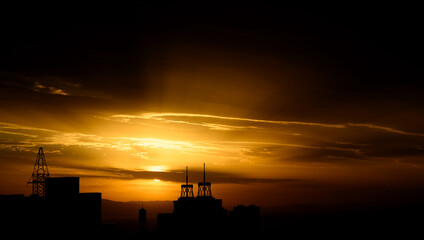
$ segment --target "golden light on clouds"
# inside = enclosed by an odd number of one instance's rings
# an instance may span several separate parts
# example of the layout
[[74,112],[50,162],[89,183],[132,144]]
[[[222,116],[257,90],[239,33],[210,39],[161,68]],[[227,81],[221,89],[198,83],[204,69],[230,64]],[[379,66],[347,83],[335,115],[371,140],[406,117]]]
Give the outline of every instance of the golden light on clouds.
[[80,177],[80,192],[101,192],[104,199],[119,201],[171,201],[180,197],[180,184],[185,184],[187,165],[189,182],[197,192],[197,183],[203,180],[203,164],[206,163],[206,181],[212,183],[213,196],[222,200],[228,210],[240,204],[254,204],[273,213],[290,205],[331,207],[348,206],[408,206],[407,211],[414,210],[414,204],[421,206],[424,201],[424,109],[422,58],[421,14],[399,8],[382,11],[371,8],[330,10],[326,9],[303,9],[271,7],[267,4],[210,4],[195,11],[183,4],[162,5],[154,3],[96,4],[92,7],[67,6],[54,11],[37,3],[35,8],[22,4],[3,13],[0,63],[0,194],[31,194],[31,187],[27,183],[33,169],[38,148],[43,147],[51,177]]
[[[190,181],[201,181],[201,165],[206,162],[211,180],[216,182],[216,188],[225,188],[231,185],[244,184],[255,185],[259,183],[288,188],[312,182],[331,182],[336,179],[347,184],[358,184],[358,172],[370,179],[376,179],[390,168],[409,167],[421,168],[412,157],[408,160],[400,160],[395,156],[387,156],[384,145],[400,137],[404,138],[404,142],[398,145],[398,151],[415,151],[412,142],[421,141],[421,134],[404,131],[388,127],[371,124],[340,123],[334,124],[277,120],[269,120],[202,114],[178,113],[145,113],[137,115],[128,115],[116,114],[100,118],[105,126],[112,124],[126,135],[111,134],[106,127],[104,132],[68,132],[42,127],[35,127],[4,122],[0,123],[0,132],[4,137],[0,149],[11,156],[21,153],[30,158],[26,162],[26,168],[30,172],[33,156],[38,146],[43,146],[53,175],[60,176],[80,175],[91,189],[98,188],[111,199],[130,200],[134,198],[172,200],[178,191],[178,184],[185,181],[183,168],[188,165],[192,172]],[[370,131],[373,131],[374,138],[380,136],[386,140],[382,145],[368,140]],[[118,191],[112,188],[109,184],[120,186]],[[107,184],[100,184],[101,179],[107,180]],[[148,136],[143,136],[148,127]],[[150,191],[148,197],[144,191]],[[227,196],[229,202],[233,197]],[[98,115],[92,119],[99,119]]]
[[[164,166],[150,166],[146,168],[147,171],[156,172],[166,172],[167,168]],[[153,179],[156,180],[160,180],[158,179]]]

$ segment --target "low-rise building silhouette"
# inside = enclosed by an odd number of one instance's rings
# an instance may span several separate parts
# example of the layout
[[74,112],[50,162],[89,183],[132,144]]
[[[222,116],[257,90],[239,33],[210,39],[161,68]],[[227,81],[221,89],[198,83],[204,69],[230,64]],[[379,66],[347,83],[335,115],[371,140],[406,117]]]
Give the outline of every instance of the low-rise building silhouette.
[[68,237],[72,236],[77,237],[97,235],[100,230],[101,224],[101,193],[79,193],[79,177],[62,177],[60,178],[46,178],[46,196],[42,197],[35,195],[27,197],[23,195],[0,195],[0,201],[1,221],[7,231],[16,232],[23,234],[36,239],[48,239]]
[[246,234],[254,234],[259,233],[260,229],[260,216],[259,207],[254,205],[245,206],[243,205],[239,205],[233,208],[233,211],[229,211],[229,221],[232,228],[234,232],[242,232]]
[[13,236],[18,233],[20,237],[28,237],[32,239],[59,239],[75,237],[78,238],[85,238],[89,236],[96,236],[100,233],[102,220],[101,217],[101,193],[79,193],[79,177],[50,177],[44,152],[40,146],[36,159],[31,177],[28,183],[32,185],[32,193],[28,198],[23,195],[0,195],[0,219],[1,225],[5,230],[3,234]]

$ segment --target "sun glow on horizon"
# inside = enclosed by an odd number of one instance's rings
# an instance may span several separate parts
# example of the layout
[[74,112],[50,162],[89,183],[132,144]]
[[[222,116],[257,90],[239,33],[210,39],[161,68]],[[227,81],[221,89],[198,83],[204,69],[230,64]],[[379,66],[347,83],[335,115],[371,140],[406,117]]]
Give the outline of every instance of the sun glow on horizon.
[[[154,172],[165,172],[169,169],[165,166],[150,166],[146,168],[147,171]],[[155,179],[153,180],[157,180],[159,179]]]
[[[357,171],[346,163],[365,160],[379,162],[384,155],[366,156],[374,148],[377,152],[384,148],[380,145],[370,145],[368,138],[370,134],[395,139],[400,136],[413,140],[422,136],[421,132],[412,132],[373,124],[349,123],[335,124],[308,122],[279,121],[238,117],[188,113],[147,113],[143,115],[112,115],[98,122],[96,117],[90,131],[81,131],[77,129],[65,130],[55,126],[36,126],[0,121],[0,135],[9,140],[1,143],[0,148],[6,155],[7,159],[13,159],[17,151],[23,156],[33,157],[32,153],[39,146],[45,147],[46,157],[53,173],[57,176],[66,176],[77,175],[82,178],[87,190],[104,192],[105,198],[124,201],[141,199],[148,200],[171,200],[178,196],[179,186],[184,180],[184,168],[189,165],[189,181],[196,182],[201,179],[200,166],[206,162],[207,166],[206,179],[214,183],[214,192],[221,193],[227,201],[234,200],[236,195],[243,194],[249,195],[250,189],[263,189],[264,185],[271,187],[297,186],[303,181],[331,182],[334,178],[345,183],[357,182]],[[394,162],[383,169],[378,169],[378,165],[366,167],[382,172],[389,168],[398,169],[402,164],[407,167],[416,166],[405,162]],[[31,162],[22,175],[24,183],[33,166]],[[302,181],[285,181],[280,179],[296,179]],[[373,179],[378,175],[372,174],[367,179]],[[278,200],[289,202],[285,197]],[[121,121],[124,117],[130,120]],[[260,182],[262,187],[256,186]]]

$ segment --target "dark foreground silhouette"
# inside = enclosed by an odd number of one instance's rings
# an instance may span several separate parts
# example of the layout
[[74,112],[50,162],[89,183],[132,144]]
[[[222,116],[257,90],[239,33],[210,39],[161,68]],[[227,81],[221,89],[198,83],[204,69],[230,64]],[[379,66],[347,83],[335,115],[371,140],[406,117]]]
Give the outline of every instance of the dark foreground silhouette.
[[[100,225],[98,217],[91,219],[79,211],[73,212],[74,208],[69,208],[70,202],[68,201],[53,207],[45,207],[51,200],[27,197],[20,195],[9,195],[0,197],[1,225],[2,235],[14,238],[28,237],[32,239],[160,239],[168,237],[183,236],[187,239],[209,239],[214,236],[220,239],[226,239],[232,235],[252,237],[261,236],[257,239],[275,239],[271,236],[277,236],[282,239],[302,239],[322,237],[333,239],[344,239],[357,238],[364,239],[390,237],[396,237],[400,239],[417,239],[422,237],[422,232],[424,208],[422,205],[409,205],[386,207],[368,207],[322,208],[315,206],[296,206],[277,209],[261,209],[260,222],[260,228],[256,235],[245,234],[251,231],[250,221],[243,217],[243,214],[238,214],[237,218],[243,218],[246,222],[240,221],[229,233],[222,229],[217,228],[215,224],[210,225],[197,219],[181,222],[176,226],[166,229],[152,227],[139,232],[138,204],[134,204],[129,208],[130,203],[115,203],[117,208],[126,211],[135,211],[131,218],[117,218],[108,215],[111,224]],[[227,221],[232,222],[231,218],[237,216],[229,210]],[[148,218],[146,222],[157,221],[154,217]],[[107,211],[109,207],[106,203],[103,207],[103,212]],[[147,203],[146,210],[149,214],[151,207]],[[93,209],[89,209],[87,213],[94,213]],[[249,208],[247,205],[240,208]],[[172,215],[172,211],[166,215]],[[198,222],[193,224],[193,220]]]
[[259,206],[237,206],[230,213],[222,207],[222,199],[217,199],[212,196],[211,183],[205,181],[205,174],[202,182],[198,184],[198,195],[194,198],[193,185],[188,184],[188,173],[186,179],[186,184],[181,185],[181,197],[174,204],[173,213],[161,213],[157,215],[157,230],[148,232],[147,227],[146,208],[139,209],[138,232],[128,234],[119,231],[116,224],[102,224],[102,204],[101,193],[79,193],[79,177],[66,177],[56,178],[46,177],[37,182],[42,188],[41,194],[34,194],[29,197],[22,195],[0,195],[0,203],[2,234],[21,238],[42,239],[118,239],[161,238],[170,237],[181,231],[185,233],[185,239],[189,239],[201,237],[238,236],[251,236],[258,235],[260,231]]
[[101,193],[79,193],[79,177],[65,177],[63,178],[46,178],[46,196],[42,197],[35,195],[27,197],[23,195],[4,195],[0,196],[0,204],[2,227],[5,230],[1,232],[6,236],[26,237],[34,239],[67,239],[77,237],[92,237],[101,235]]
[[[101,193],[79,193],[79,177],[67,177],[65,178],[46,178],[45,197],[35,196],[26,197],[22,195],[0,195],[0,225],[3,236],[7,236],[11,239],[161,239],[177,238],[192,239],[272,239],[276,237],[283,239],[305,239],[323,237],[327,239],[372,238],[398,237],[402,239],[419,238],[424,234],[421,230],[424,223],[424,208],[421,202],[399,206],[383,207],[364,207],[352,206],[341,208],[322,208],[310,205],[305,205],[290,208],[268,209],[261,213],[259,207],[254,205],[246,206],[240,205],[235,207],[230,211],[223,208],[221,199],[217,199],[212,196],[210,183],[204,181],[199,184],[198,196],[194,197],[192,185],[187,182],[181,186],[181,195],[179,199],[173,202],[173,210],[168,213],[157,213],[157,227],[152,229],[147,227],[153,219],[146,216],[150,208],[133,209],[134,215],[138,217],[123,224],[119,219],[106,224],[102,220],[102,211],[109,211],[102,208]],[[124,203],[117,207],[118,211],[125,210]],[[122,228],[125,224],[136,226],[133,228]]]
[[181,186],[181,194],[179,199],[173,202],[174,206],[172,213],[159,213],[157,217],[158,237],[171,237],[177,232],[186,232],[187,236],[184,238],[207,237],[238,236],[247,235],[251,236],[258,235],[260,230],[259,211],[259,207],[252,205],[246,207],[241,205],[236,207],[230,213],[222,207],[222,199],[217,199],[212,196],[211,183],[206,181],[205,172],[205,164],[204,167],[203,182],[198,182],[198,192],[197,197],[194,197],[193,189],[193,185],[188,183],[188,168],[186,168],[186,183]]

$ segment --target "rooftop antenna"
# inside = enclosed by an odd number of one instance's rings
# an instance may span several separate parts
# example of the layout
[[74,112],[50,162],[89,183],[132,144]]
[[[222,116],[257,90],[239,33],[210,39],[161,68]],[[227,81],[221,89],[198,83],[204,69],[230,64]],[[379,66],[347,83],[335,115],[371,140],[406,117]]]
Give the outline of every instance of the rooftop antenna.
[[205,175],[205,162],[203,165],[203,182],[199,182],[198,185],[198,197],[212,197],[211,190],[211,184],[210,182],[206,182]]
[[181,193],[180,197],[183,198],[187,198],[194,197],[193,190],[193,186],[192,184],[188,184],[188,167],[186,167],[186,184],[181,185]]
[[33,185],[32,186],[32,196],[45,197],[46,187],[46,178],[50,177],[45,157],[44,152],[42,147],[39,147],[39,149],[34,166],[32,175],[28,183]]

